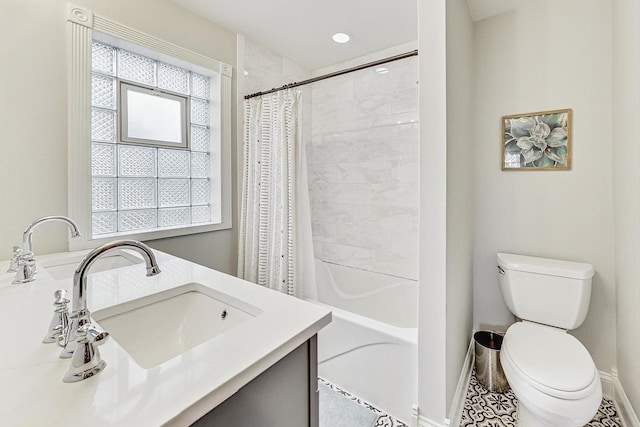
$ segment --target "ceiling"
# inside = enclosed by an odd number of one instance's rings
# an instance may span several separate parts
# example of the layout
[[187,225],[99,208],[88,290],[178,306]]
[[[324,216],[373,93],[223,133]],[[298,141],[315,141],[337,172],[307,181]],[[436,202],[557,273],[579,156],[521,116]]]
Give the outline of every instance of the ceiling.
[[[228,29],[242,34],[310,70],[315,70],[370,54],[377,51],[417,40],[417,5],[420,0],[171,0],[176,3]],[[477,21],[513,9],[530,0],[466,0],[473,20]],[[353,39],[347,44],[336,44],[330,37],[337,32],[347,32]]]
[[[310,70],[314,70],[369,54],[376,51],[417,40],[417,0],[172,0],[176,3],[228,29],[242,34]],[[352,40],[344,45],[332,41],[331,36],[337,32],[346,32],[352,36]]]

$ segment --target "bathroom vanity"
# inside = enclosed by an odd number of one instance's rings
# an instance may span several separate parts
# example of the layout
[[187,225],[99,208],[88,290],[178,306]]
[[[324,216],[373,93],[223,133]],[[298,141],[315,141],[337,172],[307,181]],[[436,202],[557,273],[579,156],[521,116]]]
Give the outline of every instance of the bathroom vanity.
[[[330,310],[154,250],[162,273],[146,278],[143,262],[136,254],[127,252],[116,253],[95,265],[88,277],[87,298],[93,321],[112,334],[99,350],[107,368],[95,376],[75,383],[62,382],[70,361],[58,357],[62,347],[41,343],[53,314],[53,292],[61,288],[71,291],[73,271],[87,251],[38,256],[36,281],[24,284],[12,284],[13,274],[0,273],[0,308],[4,314],[5,325],[0,331],[4,351],[0,352],[0,419],[3,425],[92,426],[123,425],[130,426],[248,426],[317,426],[318,413],[316,333],[332,319]],[[9,261],[0,262],[0,271],[6,271]]]

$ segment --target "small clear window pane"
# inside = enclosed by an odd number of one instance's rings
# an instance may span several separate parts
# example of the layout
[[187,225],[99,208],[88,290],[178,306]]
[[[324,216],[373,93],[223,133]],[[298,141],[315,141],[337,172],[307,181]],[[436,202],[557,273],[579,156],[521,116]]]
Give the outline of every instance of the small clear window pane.
[[144,143],[156,145],[163,145],[187,148],[186,127],[186,97],[168,94],[157,90],[143,88],[121,82],[121,89],[120,93],[121,99],[120,111],[121,123],[121,141],[126,142]]

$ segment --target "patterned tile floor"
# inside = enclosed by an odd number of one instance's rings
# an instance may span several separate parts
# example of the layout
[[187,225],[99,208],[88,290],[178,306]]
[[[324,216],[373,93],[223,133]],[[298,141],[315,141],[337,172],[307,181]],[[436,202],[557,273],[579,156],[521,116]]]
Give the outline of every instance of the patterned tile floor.
[[[466,397],[460,427],[478,426],[483,427],[514,427],[516,414],[517,401],[512,391],[510,390],[503,394],[490,392],[478,383],[474,373],[472,376]],[[612,401],[604,398],[599,409],[594,418],[587,426],[590,427],[622,427],[617,414],[616,409]]]
[[[385,413],[359,398],[349,393],[330,383],[322,378],[318,378],[319,382],[327,386],[333,391],[346,398],[359,404],[377,415],[373,424],[369,426],[350,426],[353,427],[409,427],[404,423]],[[323,411],[322,404],[319,411]]]

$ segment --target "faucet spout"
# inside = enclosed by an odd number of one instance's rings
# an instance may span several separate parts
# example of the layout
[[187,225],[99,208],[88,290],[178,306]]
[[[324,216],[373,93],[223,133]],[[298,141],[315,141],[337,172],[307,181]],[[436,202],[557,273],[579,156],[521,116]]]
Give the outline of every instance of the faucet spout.
[[23,235],[23,248],[24,252],[32,252],[33,245],[32,244],[32,235],[34,230],[42,223],[52,221],[56,221],[63,222],[67,224],[71,231],[71,237],[77,237],[81,235],[78,225],[74,221],[67,217],[63,216],[47,216],[38,219],[34,221],[24,230]]
[[152,276],[161,273],[154,254],[148,246],[138,241],[132,240],[122,240],[105,244],[91,251],[80,263],[74,272],[73,281],[73,293],[72,306],[74,313],[83,310],[87,310],[87,300],[86,296],[87,278],[88,271],[97,259],[107,253],[117,249],[131,249],[139,253],[143,258],[146,264],[147,276]]
[[96,260],[105,254],[117,249],[131,249],[141,254],[146,264],[147,276],[153,276],[159,274],[160,272],[155,256],[151,249],[143,243],[133,240],[122,240],[105,244],[95,249],[88,253],[75,270],[73,278],[72,312],[70,317],[71,323],[66,336],[66,344],[60,355],[61,358],[71,358],[81,335],[81,328],[90,323],[90,312],[87,307],[87,276],[90,269]]

